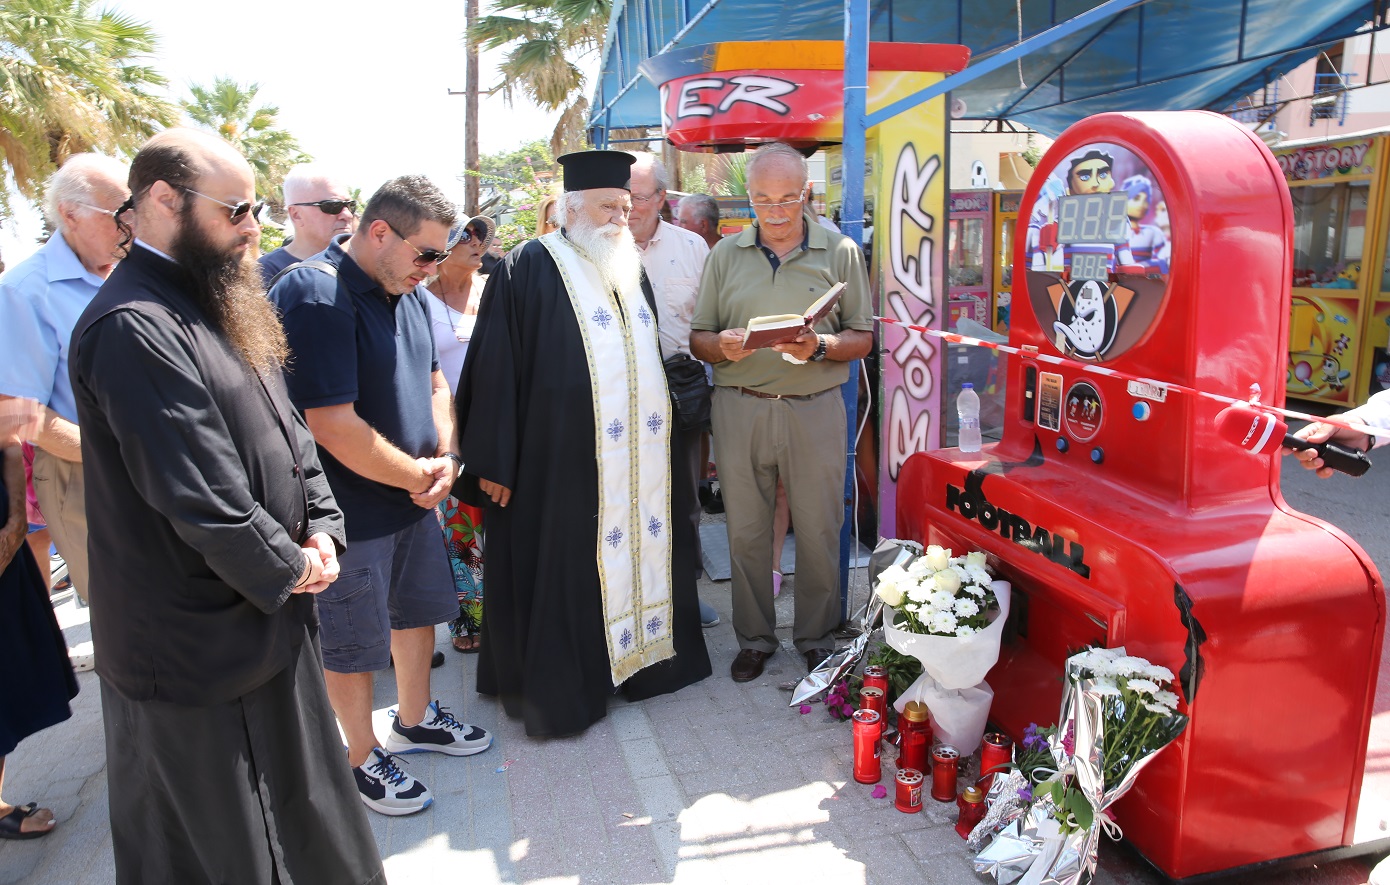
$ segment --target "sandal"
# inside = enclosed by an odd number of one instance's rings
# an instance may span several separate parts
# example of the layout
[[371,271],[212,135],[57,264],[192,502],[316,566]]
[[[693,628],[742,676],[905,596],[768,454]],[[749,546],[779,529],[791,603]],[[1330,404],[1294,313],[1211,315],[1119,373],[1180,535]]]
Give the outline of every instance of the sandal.
[[481,637],[477,634],[466,634],[452,637],[452,645],[455,651],[465,654],[476,654],[480,651]]
[[46,829],[27,831],[22,830],[24,820],[34,815],[40,810],[35,802],[31,802],[26,805],[14,807],[11,812],[0,818],[0,839],[23,840],[38,838],[48,835],[52,832],[57,821],[51,818]]

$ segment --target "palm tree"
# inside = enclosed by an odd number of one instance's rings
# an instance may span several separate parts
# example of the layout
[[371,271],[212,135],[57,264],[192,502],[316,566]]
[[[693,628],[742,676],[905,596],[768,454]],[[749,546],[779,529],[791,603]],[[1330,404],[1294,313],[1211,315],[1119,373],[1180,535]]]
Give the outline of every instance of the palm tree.
[[585,77],[578,63],[587,54],[601,49],[613,0],[496,0],[493,14],[476,19],[467,38],[472,44],[490,50],[511,46],[499,67],[502,80],[488,91],[488,95],[500,91],[510,105],[518,91],[546,111],[563,111],[551,140],[552,151],[557,155],[578,147],[589,105],[584,95]]
[[243,86],[229,78],[216,78],[212,87],[189,86],[193,101],[182,102],[185,113],[196,124],[212,131],[233,145],[246,158],[254,173],[257,194],[268,201],[276,210],[281,210],[281,184],[290,167],[311,160],[301,149],[295,136],[277,126],[278,107],[254,104],[260,84],[252,83]]
[[[158,37],[147,24],[111,10],[93,11],[93,0],[4,0],[0,5],[0,170],[10,172],[20,195],[36,202],[49,175],[72,153],[95,150],[115,155],[136,150],[155,130],[173,123],[177,115],[173,106],[150,92],[166,85],[166,78],[144,63],[154,52]],[[0,187],[0,221],[9,214],[8,194]]]

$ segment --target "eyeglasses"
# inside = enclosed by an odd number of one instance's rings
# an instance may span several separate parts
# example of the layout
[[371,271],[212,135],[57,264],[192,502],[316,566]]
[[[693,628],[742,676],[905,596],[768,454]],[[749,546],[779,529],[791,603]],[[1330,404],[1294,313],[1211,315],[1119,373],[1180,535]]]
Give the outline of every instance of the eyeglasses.
[[750,205],[756,210],[762,211],[784,207],[799,205],[804,201],[804,197],[794,200],[778,202],[762,202],[750,200]]
[[417,253],[417,258],[413,260],[415,266],[423,269],[432,264],[441,264],[450,257],[451,252],[447,250],[428,249],[422,250],[416,247],[389,223],[382,219],[387,226],[392,232]]
[[318,201],[293,203],[292,206],[315,206],[324,214],[337,216],[346,208],[354,217],[357,212],[357,204],[355,200],[327,199]]
[[634,204],[642,204],[644,205],[654,200],[660,192],[659,190],[647,195],[640,195],[635,193],[631,193],[631,199]]
[[82,207],[114,218],[117,214],[116,210],[112,210],[79,201],[75,201],[75,204]]
[[257,217],[266,204],[262,201],[254,203],[245,199],[235,204],[228,203],[185,186],[179,185],[181,189],[220,205],[230,211],[229,221],[234,225],[238,225],[248,216]]

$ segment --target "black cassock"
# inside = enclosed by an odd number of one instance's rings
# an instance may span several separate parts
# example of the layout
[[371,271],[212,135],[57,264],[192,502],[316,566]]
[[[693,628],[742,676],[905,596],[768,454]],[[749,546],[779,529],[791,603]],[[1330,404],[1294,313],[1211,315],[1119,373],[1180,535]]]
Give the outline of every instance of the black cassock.
[[[612,688],[597,560],[598,493],[591,386],[583,339],[560,273],[543,244],[532,241],[511,252],[489,277],[457,391],[456,408],[465,473],[460,485],[466,499],[486,506],[485,600],[477,690],[500,697],[508,715],[523,718],[528,736],[556,736],[577,733],[604,716]],[[711,667],[702,635],[696,591],[696,535],[688,519],[672,519],[673,658],[645,668],[623,683],[625,696],[636,700],[674,691],[711,675]],[[678,515],[690,512],[693,491],[677,480],[684,434],[672,432],[672,511]],[[508,507],[496,507],[476,490],[481,477],[513,490]]]

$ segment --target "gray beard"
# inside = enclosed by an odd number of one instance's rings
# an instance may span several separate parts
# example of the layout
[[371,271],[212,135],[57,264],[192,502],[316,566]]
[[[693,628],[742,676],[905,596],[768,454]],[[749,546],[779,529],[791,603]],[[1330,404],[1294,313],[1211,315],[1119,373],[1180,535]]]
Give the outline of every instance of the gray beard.
[[[598,228],[577,212],[572,214],[565,232],[569,240],[578,247],[579,251],[594,264],[603,285],[610,291],[629,292],[639,289],[642,270],[641,257],[629,228],[608,224]],[[606,232],[613,228],[617,230],[616,234]]]

